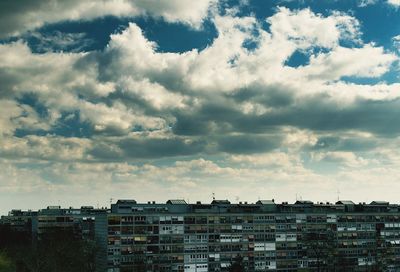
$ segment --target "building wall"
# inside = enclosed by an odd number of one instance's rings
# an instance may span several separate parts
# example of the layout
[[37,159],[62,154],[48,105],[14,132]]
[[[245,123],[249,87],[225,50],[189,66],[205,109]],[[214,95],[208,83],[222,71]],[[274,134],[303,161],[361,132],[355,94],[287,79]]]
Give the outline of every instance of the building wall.
[[380,204],[315,204],[311,203],[275,204],[273,202],[253,204],[231,204],[225,201],[208,204],[185,204],[180,201],[163,204],[150,203],[138,204],[134,201],[119,201],[108,210],[47,208],[36,212],[27,212],[15,211],[7,216],[2,216],[2,224],[7,224],[18,230],[32,230],[32,235],[40,238],[43,233],[54,228],[71,229],[80,237],[94,239],[98,245],[96,271],[176,271],[183,272],[228,271],[232,265],[242,267],[247,271],[400,271],[400,213],[398,205]]
[[320,269],[339,268],[343,270],[365,271],[369,268],[386,266],[387,270],[398,271],[400,244],[400,224],[399,213],[380,212],[376,213],[370,212],[352,213],[340,211],[334,214],[330,211],[323,213],[296,212],[284,213],[248,213],[216,212],[211,210],[207,212],[169,213],[146,212],[144,208],[130,212],[107,214],[107,249],[108,271],[227,271],[239,255],[246,271],[316,271]]
[[97,247],[96,264],[96,271],[102,272],[103,271],[107,271],[107,260],[108,262],[107,253],[108,247],[107,243],[108,239],[108,218],[107,214],[99,214],[96,216],[95,225],[95,239],[98,249]]

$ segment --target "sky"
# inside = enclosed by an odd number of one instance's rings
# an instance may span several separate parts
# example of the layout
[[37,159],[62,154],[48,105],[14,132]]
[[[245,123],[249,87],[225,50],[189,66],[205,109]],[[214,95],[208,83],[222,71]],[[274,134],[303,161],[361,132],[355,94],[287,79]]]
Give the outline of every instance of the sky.
[[170,0],[69,0],[10,1],[0,1],[0,215],[12,209],[38,209],[50,205],[73,206],[90,205],[103,207],[118,199],[164,202],[168,199],[210,202],[212,198],[254,202],[261,198],[293,202],[297,199],[333,202],[340,198],[363,202],[386,200],[397,203],[400,189],[400,61],[400,0],[350,0],[346,1],[310,0],[295,1],[289,0],[202,0],[192,1]]

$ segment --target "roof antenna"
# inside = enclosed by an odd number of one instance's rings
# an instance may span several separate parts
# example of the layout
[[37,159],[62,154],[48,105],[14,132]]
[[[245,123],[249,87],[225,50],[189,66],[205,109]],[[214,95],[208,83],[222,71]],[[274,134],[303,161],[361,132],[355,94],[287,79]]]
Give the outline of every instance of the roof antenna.
[[341,200],[340,199],[340,191],[338,187],[337,192],[337,201]]
[[212,192],[212,199],[215,200],[215,194],[216,193]]

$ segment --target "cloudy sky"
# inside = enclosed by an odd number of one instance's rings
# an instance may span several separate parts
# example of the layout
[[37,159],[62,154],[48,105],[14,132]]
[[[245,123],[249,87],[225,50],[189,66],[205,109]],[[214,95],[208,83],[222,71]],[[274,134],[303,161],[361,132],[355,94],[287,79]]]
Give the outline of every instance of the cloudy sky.
[[107,206],[112,198],[165,201],[170,198],[209,201],[215,192],[216,198],[255,202],[258,198],[292,202],[297,198],[334,202],[338,197],[357,201],[386,200],[397,202],[400,189],[400,65],[400,0],[394,0],[304,1],[219,0],[184,1],[178,0],[119,0],[105,1],[9,0],[0,3],[0,214],[14,208],[40,208],[48,205],[77,206],[82,205]]

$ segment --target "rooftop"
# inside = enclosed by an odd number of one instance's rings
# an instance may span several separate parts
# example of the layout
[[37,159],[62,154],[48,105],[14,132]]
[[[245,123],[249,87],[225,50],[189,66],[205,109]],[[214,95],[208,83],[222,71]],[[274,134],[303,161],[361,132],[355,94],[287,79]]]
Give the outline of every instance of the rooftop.
[[271,200],[259,200],[255,203],[257,204],[266,205],[275,205],[275,203],[273,199]]
[[169,200],[166,202],[167,204],[178,205],[187,205],[186,201],[181,199],[177,199],[173,200]]
[[173,199],[169,200],[164,203],[157,203],[153,201],[145,203],[138,203],[132,199],[122,199],[111,205],[111,209],[107,208],[95,209],[91,206],[83,206],[79,209],[69,208],[62,208],[59,206],[50,206],[45,209],[37,211],[28,211],[14,210],[10,212],[8,216],[25,216],[48,215],[93,214],[109,212],[116,213],[146,212],[157,213],[361,213],[365,212],[372,213],[400,213],[400,204],[391,204],[386,201],[373,201],[368,204],[364,202],[356,204],[352,201],[348,200],[340,200],[335,203],[328,203],[314,202],[307,200],[299,200],[291,204],[287,202],[275,203],[275,199],[269,200],[259,200],[255,202],[246,202],[232,203],[228,200],[212,200],[211,203],[202,203],[198,201],[194,203],[188,203],[182,199]]

